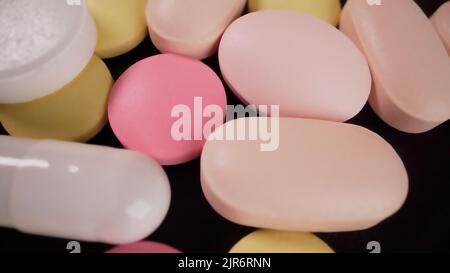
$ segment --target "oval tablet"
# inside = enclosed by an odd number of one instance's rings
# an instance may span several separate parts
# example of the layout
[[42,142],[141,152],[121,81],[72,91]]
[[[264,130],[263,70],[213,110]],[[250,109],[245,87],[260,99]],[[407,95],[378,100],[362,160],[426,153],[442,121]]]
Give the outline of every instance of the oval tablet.
[[134,254],[141,253],[180,253],[180,251],[168,245],[156,242],[146,241],[140,241],[142,242],[138,242],[125,245],[117,246],[105,252],[108,253],[136,253]]
[[432,22],[442,41],[446,47],[449,57],[450,55],[450,1],[448,1],[442,5],[435,13],[431,18]]
[[[133,65],[118,79],[111,92],[108,109],[109,120],[114,133],[125,147],[145,153],[164,165],[173,165],[182,163],[192,160],[200,155],[205,139],[203,132],[204,126],[208,125],[210,121],[217,121],[217,127],[223,123],[226,104],[226,94],[221,81],[214,71],[200,61],[182,56],[170,54],[162,54],[147,58]],[[208,115],[207,110],[213,108],[219,111],[219,115]]]
[[118,56],[128,52],[141,43],[145,38],[147,34],[147,27],[144,10],[148,0],[87,0],[89,9],[97,25],[98,37],[97,45],[95,53],[102,58],[109,58]]
[[236,243],[229,252],[232,253],[334,253],[334,251],[322,240],[313,234],[300,232],[292,232],[269,230],[258,230],[249,234]]
[[420,133],[430,130],[449,119],[450,115],[450,64],[447,52],[429,20],[417,4],[411,0],[384,1],[381,6],[369,6],[365,1],[349,0],[344,8],[341,19],[341,30],[357,43],[365,54],[371,68],[374,81],[373,89],[369,102],[373,109],[386,123],[399,130],[410,133]]
[[[392,147],[378,135],[360,126],[325,121],[285,118],[271,124],[272,130],[266,130],[267,119],[249,118],[229,122],[216,130],[205,145],[201,159],[201,180],[203,191],[208,201],[217,212],[232,222],[254,227],[293,231],[326,232],[335,232],[361,230],[374,226],[396,212],[404,203],[408,190],[408,177],[401,160]],[[252,133],[249,128],[257,128],[266,141],[257,140],[215,140],[237,126],[243,126],[240,132]],[[262,151],[262,143],[279,143],[273,151]]]
[[221,70],[224,78],[232,90],[246,103],[256,105],[280,105],[280,115],[287,117],[299,117],[321,119],[336,121],[345,121],[356,115],[364,106],[370,93],[371,79],[369,68],[363,56],[352,42],[335,28],[309,15],[290,11],[262,11],[248,14],[236,20],[227,30],[224,34],[219,49],[219,58]]
[[94,52],[97,36],[95,24],[88,11],[85,0],[80,0],[78,5],[69,5],[67,1],[44,0],[16,0],[12,1],[0,1],[0,103],[21,103],[31,101],[48,95],[58,90],[71,81],[82,71],[89,62]]
[[54,93],[45,97],[30,102],[18,104],[8,104],[0,105],[0,120],[8,133],[13,136],[43,139],[57,139],[61,140],[85,142],[92,138],[103,128],[107,121],[106,110],[108,100],[109,92],[113,84],[113,79],[108,69],[101,59],[94,56],[86,67],[76,78],[61,89]]
[[341,5],[339,0],[249,0],[248,5],[250,11],[252,12],[262,10],[270,10],[277,9],[292,10],[304,12],[315,16],[322,19],[327,22],[334,26],[338,25],[341,9]]
[[40,141],[0,136],[0,226],[13,228],[32,234],[78,240],[114,244],[125,244],[141,240],[156,230],[166,216],[170,203],[170,185],[164,170],[153,160],[142,154],[131,151],[100,146],[48,140]]
[[210,56],[216,53],[220,38],[225,30],[232,21],[242,14],[246,1],[244,0],[216,0],[212,1],[208,0],[149,0],[146,12],[150,36],[155,46],[163,53],[175,53],[190,56],[198,59],[202,59]]

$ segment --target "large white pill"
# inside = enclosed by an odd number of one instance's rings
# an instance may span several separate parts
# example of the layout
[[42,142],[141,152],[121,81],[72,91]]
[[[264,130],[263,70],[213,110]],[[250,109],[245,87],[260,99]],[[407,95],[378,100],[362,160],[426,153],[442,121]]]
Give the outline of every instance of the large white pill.
[[167,213],[170,201],[170,188],[167,177],[161,167],[153,160],[142,154],[131,151],[84,144],[45,140],[39,141],[0,136],[0,226],[15,228],[24,232],[40,235],[114,244],[123,244],[138,241],[148,236],[159,226]]

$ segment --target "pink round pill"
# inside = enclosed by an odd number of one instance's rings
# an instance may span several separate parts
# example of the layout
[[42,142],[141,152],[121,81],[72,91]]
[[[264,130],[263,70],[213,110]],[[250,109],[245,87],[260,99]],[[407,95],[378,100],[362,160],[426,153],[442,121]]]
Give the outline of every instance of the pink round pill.
[[[153,158],[163,165],[176,165],[192,160],[199,156],[208,135],[202,131],[204,127],[209,126],[213,129],[218,127],[223,122],[226,108],[226,95],[222,82],[212,69],[200,61],[186,57],[172,54],[161,54],[144,59],[131,66],[118,80],[112,89],[108,109],[109,121],[115,134],[124,146],[129,149],[142,152]],[[220,117],[207,111],[212,109],[220,109],[223,113]],[[210,126],[214,119],[217,126]],[[213,111],[216,115],[219,111]]]
[[146,241],[141,241],[143,242],[138,242],[130,244],[115,247],[105,252],[108,253],[181,253],[180,251],[168,245],[156,242]]

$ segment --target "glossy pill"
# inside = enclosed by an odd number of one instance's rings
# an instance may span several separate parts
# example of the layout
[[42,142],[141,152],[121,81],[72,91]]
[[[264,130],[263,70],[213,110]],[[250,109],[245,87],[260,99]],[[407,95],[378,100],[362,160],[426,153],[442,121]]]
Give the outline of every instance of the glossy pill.
[[333,27],[311,16],[297,12],[276,10],[250,13],[236,20],[224,33],[219,49],[219,56],[220,66],[224,79],[237,96],[247,104],[258,105],[280,105],[280,116],[311,118],[338,121],[345,121],[358,114],[365,104],[370,93],[371,81],[370,71],[364,57],[350,39]]
[[450,2],[448,1],[442,5],[433,15],[431,18],[433,24],[435,28],[446,48],[449,56],[450,56]]
[[107,251],[106,253],[180,253],[180,251],[168,245],[162,243],[147,241],[140,241],[142,242],[138,242],[119,246],[113,248]]
[[373,109],[386,123],[399,130],[410,133],[421,133],[430,130],[448,120],[450,116],[450,64],[448,55],[438,35],[427,17],[416,3],[411,0],[384,1],[381,6],[369,6],[365,1],[349,0],[343,10],[340,27],[359,47],[365,55],[371,68],[374,82],[369,102]]
[[48,140],[38,141],[0,136],[0,210],[0,226],[13,228],[32,234],[112,244],[124,244],[141,240],[153,232],[160,224],[167,213],[170,201],[170,188],[168,180],[163,170],[156,162],[141,154],[135,152],[98,146]]
[[[253,227],[292,231],[325,232],[335,232],[361,230],[372,227],[395,213],[404,203],[408,190],[408,177],[402,162],[392,147],[378,135],[364,128],[354,125],[315,120],[281,118],[278,123],[271,123],[272,131],[264,141],[247,139],[238,141],[217,137],[239,129],[247,135],[251,134],[250,128],[258,128],[264,132],[265,119],[251,118],[231,121],[216,130],[205,145],[201,159],[201,182],[203,191],[211,206],[221,215],[232,222]],[[279,145],[270,151],[263,151],[260,146],[268,139],[270,143],[277,139]]]
[[269,230],[258,230],[249,234],[236,243],[229,252],[232,253],[334,253],[334,251],[322,240],[313,234],[300,232],[292,232]]

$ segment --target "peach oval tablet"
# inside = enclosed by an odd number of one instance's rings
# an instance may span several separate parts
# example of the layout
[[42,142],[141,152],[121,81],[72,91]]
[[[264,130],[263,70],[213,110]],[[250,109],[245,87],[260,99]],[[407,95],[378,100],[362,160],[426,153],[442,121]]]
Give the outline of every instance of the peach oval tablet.
[[334,253],[334,251],[322,240],[313,234],[300,232],[292,232],[269,230],[258,230],[249,234],[236,243],[229,252],[232,253]]
[[105,252],[108,253],[136,253],[134,254],[141,253],[180,253],[180,251],[168,245],[162,243],[147,241],[140,241],[142,242],[138,242],[125,245],[117,246]]
[[155,46],[163,53],[175,53],[190,56],[198,59],[202,59],[210,56],[216,53],[220,38],[227,27],[232,21],[242,14],[246,1],[244,0],[217,0],[213,1],[207,0],[149,0],[146,12],[150,36]]
[[219,58],[221,70],[224,78],[232,90],[246,103],[256,105],[280,105],[280,115],[287,117],[299,117],[321,119],[336,121],[345,121],[358,114],[365,104],[370,93],[371,79],[369,68],[363,56],[351,40],[346,37],[335,28],[317,18],[297,12],[276,10],[250,13],[236,20],[224,33],[219,49]]
[[96,53],[100,58],[109,58],[121,55],[133,49],[143,41],[147,34],[147,26],[144,11],[148,0],[87,0],[89,10],[93,17],[97,25],[98,37]]
[[448,1],[442,5],[435,13],[431,18],[433,24],[441,39],[446,47],[449,57],[450,55],[450,1]]
[[248,6],[250,11],[268,10],[277,9],[292,10],[304,12],[315,16],[322,19],[327,22],[334,26],[338,25],[341,9],[341,5],[339,0],[248,0]]
[[429,20],[417,4],[411,0],[383,1],[383,5],[375,6],[369,6],[365,1],[349,0],[345,6],[341,18],[341,30],[349,36],[363,51],[371,68],[374,83],[369,102],[373,109],[386,123],[399,130],[410,133],[420,133],[430,130],[449,119],[450,115],[450,64],[447,52]]
[[[226,105],[226,94],[221,81],[214,71],[200,61],[179,55],[167,54],[162,54],[147,58],[133,65],[118,79],[111,92],[108,109],[109,121],[114,132],[123,145],[127,148],[145,153],[164,165],[174,165],[189,161],[199,156],[205,141],[203,129],[210,121],[218,120],[218,127],[223,122]],[[221,116],[202,117],[205,109],[210,107],[218,108],[222,112]]]
[[109,93],[113,83],[113,79],[108,68],[100,58],[95,55],[82,72],[72,81],[59,90],[52,94],[30,102],[17,104],[0,104],[0,119],[6,131],[12,136],[42,139],[53,139],[84,142],[92,138],[103,128],[107,121],[106,111]]
[[201,183],[204,194],[211,205],[217,212],[227,219],[238,224],[256,227],[290,231],[335,232],[361,230],[374,226],[396,212],[404,203],[408,190],[408,177],[402,162],[392,147],[378,135],[364,128],[353,125],[326,121],[286,118],[282,118],[271,124],[272,130],[263,136],[272,143],[278,143],[272,151],[262,151],[262,144],[267,141],[255,140],[227,140],[232,129],[240,128],[241,132],[251,133],[250,128],[258,128],[260,132],[265,132],[267,118],[247,118],[229,122],[219,128],[211,135],[204,148],[201,159]]

